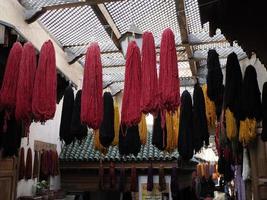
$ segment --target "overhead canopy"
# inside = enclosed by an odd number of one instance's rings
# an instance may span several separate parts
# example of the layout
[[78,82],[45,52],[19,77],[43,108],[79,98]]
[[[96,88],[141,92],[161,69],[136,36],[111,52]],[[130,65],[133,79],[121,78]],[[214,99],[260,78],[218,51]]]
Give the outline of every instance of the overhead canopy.
[[225,63],[227,55],[233,51],[237,53],[239,60],[247,56],[244,52],[235,42],[232,46],[226,40],[224,36],[218,30],[213,37],[209,37],[209,23],[202,26],[199,11],[199,7],[198,0],[152,0],[85,0],[81,1],[77,0],[20,0],[20,2],[26,9],[26,20],[30,23],[37,19],[49,33],[58,41],[59,45],[63,48],[70,63],[77,61],[84,65],[85,54],[87,47],[92,42],[96,41],[100,44],[102,63],[104,68],[103,73],[104,87],[109,86],[113,94],[115,94],[123,89],[124,83],[124,71],[125,59],[122,53],[119,41],[120,37],[126,32],[132,23],[135,23],[138,28],[143,31],[151,31],[154,35],[157,48],[157,52],[159,52],[161,34],[165,28],[170,27],[175,33],[178,62],[180,72],[181,86],[193,87],[194,81],[193,76],[197,76],[197,68],[205,64],[207,53],[210,48],[215,48],[219,54],[222,63]]

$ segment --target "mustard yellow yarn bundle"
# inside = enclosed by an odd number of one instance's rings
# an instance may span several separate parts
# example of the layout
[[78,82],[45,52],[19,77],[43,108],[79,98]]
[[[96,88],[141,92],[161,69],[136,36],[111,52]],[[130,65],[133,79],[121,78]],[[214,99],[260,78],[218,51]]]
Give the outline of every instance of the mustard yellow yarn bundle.
[[141,144],[144,144],[142,145],[146,144],[147,140],[147,128],[146,119],[146,115],[144,114],[142,114],[141,120],[139,124],[139,132]]
[[207,94],[207,86],[205,83],[202,87],[203,92],[205,100],[206,115],[207,119],[208,128],[209,132],[213,132],[211,131],[215,130],[216,122],[216,110],[214,102],[212,102],[209,98]]

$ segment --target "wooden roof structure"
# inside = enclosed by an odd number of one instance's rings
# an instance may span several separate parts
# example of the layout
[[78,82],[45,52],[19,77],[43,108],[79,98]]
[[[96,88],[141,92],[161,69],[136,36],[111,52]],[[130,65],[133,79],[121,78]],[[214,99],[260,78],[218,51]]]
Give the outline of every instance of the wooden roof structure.
[[141,31],[151,31],[154,35],[157,48],[157,52],[159,52],[161,34],[165,28],[169,27],[174,31],[176,42],[177,52],[181,83],[182,87],[192,87],[199,67],[204,66],[208,50],[212,48],[216,49],[223,63],[225,62],[227,55],[233,51],[237,53],[239,59],[246,58],[246,53],[236,43],[230,44],[218,30],[213,37],[209,37],[209,23],[201,25],[200,9],[203,5],[198,3],[198,0],[103,0],[45,0],[41,1],[35,0],[17,0],[26,8],[25,19],[29,24],[37,20],[57,42],[65,52],[69,63],[80,62],[83,66],[87,47],[90,43],[95,41],[99,43],[101,50],[101,56],[103,67],[103,72],[104,88],[109,86],[114,95],[123,90],[124,84],[124,73],[125,59],[122,52],[119,40],[133,22]]

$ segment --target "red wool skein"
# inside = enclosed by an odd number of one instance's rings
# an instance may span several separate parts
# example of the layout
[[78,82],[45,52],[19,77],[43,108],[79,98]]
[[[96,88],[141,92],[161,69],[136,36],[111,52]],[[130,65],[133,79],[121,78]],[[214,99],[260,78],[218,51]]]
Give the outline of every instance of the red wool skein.
[[39,58],[38,67],[36,71],[34,86],[32,98],[32,111],[34,116],[34,120],[37,121],[44,122],[48,120],[53,118],[56,110],[56,90],[57,86],[56,71],[56,67],[55,50],[52,42],[48,39],[43,45],[41,49]]
[[175,37],[171,29],[167,28],[169,29],[165,29],[162,35],[161,43],[160,48],[160,61],[159,84],[160,100],[161,108],[164,110],[170,111],[174,112],[178,107],[180,103],[180,83],[178,70],[177,59],[176,49],[175,42]]
[[102,92],[103,88],[102,71],[102,67],[100,53],[100,49],[97,43],[92,43],[87,50],[85,63],[84,70],[84,74],[82,91],[81,102],[81,122],[89,126],[90,128],[97,129],[100,127],[103,117],[103,103]]
[[141,73],[141,108],[142,112],[146,114],[149,113],[155,114],[157,112],[159,104],[158,99],[158,82],[156,64],[156,52],[153,34],[150,32],[144,32],[143,35],[142,52]]
[[125,125],[129,127],[133,125],[135,125],[139,123],[141,119],[141,110],[140,106],[141,88],[141,58],[140,51],[135,41],[131,41],[128,45],[126,56],[125,79],[125,83],[124,88],[122,105],[121,114],[121,124]]
[[2,86],[0,93],[0,107],[1,109],[5,109],[9,112],[14,112],[15,110],[16,102],[17,82],[17,81],[19,77],[19,70],[22,52],[22,46],[19,42],[15,42],[17,43],[14,43],[9,54],[6,67],[4,76]]
[[32,96],[34,84],[34,80],[35,76],[37,62],[36,57],[34,46],[29,42],[24,45],[20,64],[18,83],[17,89],[16,106],[15,115],[17,120],[21,120],[24,122],[25,126],[25,130],[26,134],[28,134],[31,121],[32,121]]

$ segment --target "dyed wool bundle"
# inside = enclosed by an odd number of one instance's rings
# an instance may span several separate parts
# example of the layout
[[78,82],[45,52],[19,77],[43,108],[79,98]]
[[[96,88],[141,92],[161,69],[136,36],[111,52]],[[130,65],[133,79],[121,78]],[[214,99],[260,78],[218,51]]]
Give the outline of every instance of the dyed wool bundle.
[[124,166],[122,167],[121,167],[120,171],[119,186],[119,191],[121,192],[125,192],[126,178],[125,174],[125,170]]
[[115,100],[114,107],[114,135],[115,133],[114,139],[112,144],[113,146],[118,145],[119,137],[120,121],[120,116],[118,103]]
[[101,160],[100,162],[99,171],[98,175],[99,179],[99,189],[102,190],[104,189],[104,170],[103,165]]
[[32,177],[33,179],[38,177],[39,165],[39,154],[36,150],[34,153],[34,160],[33,169],[33,173]]
[[139,134],[139,130],[137,124],[136,126],[126,127],[125,125],[121,125],[120,129],[119,140],[119,151],[120,155],[127,155],[132,154],[137,155],[139,152],[141,148],[141,143]]
[[114,138],[114,104],[112,96],[110,92],[105,92],[103,96],[103,105],[104,109],[103,116],[103,120],[100,127],[99,132],[99,138],[102,145],[103,146],[107,148],[112,142]]
[[95,149],[99,151],[104,154],[106,154],[108,149],[103,146],[102,145],[100,141],[99,130],[98,128],[97,130],[95,130],[93,131],[94,139],[94,145]]
[[151,113],[153,114],[156,113],[159,105],[158,92],[158,82],[156,64],[156,51],[153,34],[150,32],[144,32],[142,37],[143,37],[142,48],[142,52],[141,73],[141,85],[142,83],[141,92],[141,109],[144,114]]
[[81,116],[81,98],[82,92],[80,89],[76,94],[75,100],[74,102],[72,115],[71,124],[71,135],[70,140],[73,141],[75,137],[77,140],[81,140],[84,139],[87,135],[87,126],[81,123],[80,114]]
[[25,175],[25,162],[24,153],[24,149],[23,146],[20,150],[19,161],[19,169],[18,180],[20,180],[24,179]]
[[161,43],[160,48],[160,64],[159,81],[160,103],[161,109],[174,112],[176,111],[180,103],[180,83],[178,69],[177,58],[177,54],[175,44],[175,37],[171,29],[167,28],[169,29],[165,29],[162,35]]
[[203,145],[204,141],[206,146],[210,145],[209,144],[209,135],[207,123],[207,120],[205,112],[206,110],[205,105],[205,101],[203,92],[199,84],[195,84],[194,88],[193,97],[194,106],[193,107],[193,129],[194,127],[193,134],[193,139],[194,149],[197,153],[200,150]]
[[193,120],[192,105],[192,101],[190,93],[186,90],[182,93],[181,99],[180,116],[179,130],[178,147],[178,151],[182,158],[186,160],[192,158],[193,154]]
[[71,86],[68,86],[65,91],[64,94],[63,104],[62,109],[61,119],[60,126],[60,130],[59,134],[60,136],[60,140],[63,140],[65,143],[67,145],[71,143],[73,139],[73,135],[71,133],[71,126],[72,116],[74,101],[74,94],[73,90]]
[[115,189],[116,185],[116,179],[115,170],[115,166],[113,162],[111,162],[109,170],[110,185],[110,189]]
[[55,160],[54,167],[54,176],[58,176],[60,174],[59,163],[59,159],[57,151],[55,151],[54,154],[54,162]]
[[141,109],[140,105],[141,91],[141,58],[140,51],[135,41],[133,41],[129,43],[126,56],[125,80],[124,90],[122,103],[121,116],[121,124],[128,126],[138,125],[141,119]]
[[16,120],[14,114],[10,119],[6,121],[7,128],[5,133],[2,133],[3,137],[2,148],[3,146],[3,157],[7,157],[18,156],[18,149],[20,148],[21,144],[22,130],[22,126],[21,122],[17,121]]
[[208,54],[207,63],[208,72],[207,77],[207,94],[211,101],[212,101],[215,103],[216,111],[217,118],[221,117],[220,116],[222,106],[223,98],[223,76],[219,60],[219,56],[216,50],[209,50]]
[[250,65],[246,68],[242,87],[241,106],[241,111],[239,137],[239,141],[242,143],[247,143],[254,139],[256,136],[256,122],[261,120],[262,116],[261,94],[258,86],[256,70],[255,69],[252,65]]
[[234,53],[230,53],[227,58],[226,69],[226,77],[224,95],[224,105],[225,109],[229,108],[232,113],[237,120],[239,119],[241,94],[242,88],[242,74],[239,62],[236,54]]
[[25,134],[26,135],[28,135],[30,125],[32,121],[32,95],[33,91],[36,68],[37,63],[36,58],[35,50],[32,44],[28,42],[24,45],[22,53],[20,65],[19,70],[19,74],[17,86],[16,101],[16,106],[15,115],[17,120],[21,120],[24,122]]
[[177,169],[176,167],[172,167],[171,178],[171,183],[170,187],[172,196],[173,199],[177,199],[179,194],[179,187],[178,182]]
[[47,151],[43,151],[41,155],[40,170],[40,179],[43,180],[47,180],[49,175],[49,155],[48,155],[49,153]]
[[31,148],[28,148],[27,152],[26,163],[25,175],[25,179],[27,180],[32,178],[32,153]]
[[265,82],[263,86],[262,97],[262,111],[263,115],[262,126],[262,133],[261,135],[262,141],[266,142],[267,140],[267,82]]
[[57,73],[57,103],[58,105],[60,101],[63,97],[66,89],[69,85],[69,83],[61,74]]
[[153,168],[151,163],[148,169],[147,182],[147,191],[151,191],[149,192],[153,191],[154,184],[153,181]]
[[144,144],[142,145],[146,144],[147,140],[147,133],[148,135],[147,130],[146,118],[145,114],[142,114],[141,121],[138,126],[139,126],[139,131],[141,144]]
[[81,104],[81,121],[85,124],[91,128],[96,129],[100,127],[103,117],[103,106],[102,89],[103,85],[102,74],[102,67],[100,53],[100,48],[97,43],[92,43],[87,50],[85,63],[84,70],[84,74],[82,91]]
[[202,88],[204,96],[205,101],[206,115],[208,125],[208,129],[210,133],[211,132],[215,129],[216,119],[216,110],[214,102],[210,100],[210,99],[207,94],[207,86],[206,84],[202,86]]
[[17,87],[17,81],[19,77],[19,70],[22,53],[22,48],[21,43],[18,42],[14,43],[10,51],[7,62],[4,76],[1,89],[0,92],[0,107],[1,109],[5,109],[7,112],[5,118],[9,118],[8,114],[14,114],[15,110],[16,103]]
[[159,113],[157,117],[154,118],[153,128],[152,143],[155,146],[160,150],[164,150],[166,148],[167,144],[167,133],[166,124],[163,129],[162,126],[162,117],[160,113]]
[[166,190],[166,181],[165,176],[164,167],[165,166],[161,165],[159,171],[159,190],[162,191]]
[[238,127],[240,116],[240,103],[241,99],[242,83],[242,74],[239,62],[236,53],[232,53],[228,56],[226,66],[226,78],[224,96],[224,109],[226,109],[225,115],[226,121],[226,130],[227,136],[230,140],[234,140],[237,138],[238,132],[237,125]]
[[138,181],[137,172],[135,166],[132,166],[131,171],[131,180],[130,191],[133,192],[138,192]]
[[178,139],[179,123],[179,107],[177,112],[176,110],[175,113],[167,112],[166,113],[166,123],[167,139],[167,143],[166,150],[170,152],[177,148],[178,143]]
[[46,121],[53,118],[56,110],[56,90],[57,86],[56,71],[56,67],[55,50],[52,42],[50,41],[45,42],[42,47],[40,53],[37,70],[36,71],[32,100],[32,110],[34,117],[35,121],[45,122]]
[[227,138],[232,141],[236,138],[238,134],[237,123],[236,118],[234,116],[233,111],[232,113],[228,107],[225,112],[225,118],[226,126],[226,130]]
[[261,107],[262,109],[261,100],[261,94],[258,85],[257,78],[257,74],[255,68],[251,65],[250,65],[246,68],[245,72],[242,89],[241,108],[241,119],[248,118],[252,119],[254,118],[258,121],[260,121],[262,117],[262,112]]

